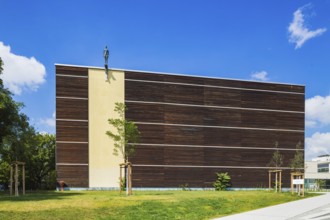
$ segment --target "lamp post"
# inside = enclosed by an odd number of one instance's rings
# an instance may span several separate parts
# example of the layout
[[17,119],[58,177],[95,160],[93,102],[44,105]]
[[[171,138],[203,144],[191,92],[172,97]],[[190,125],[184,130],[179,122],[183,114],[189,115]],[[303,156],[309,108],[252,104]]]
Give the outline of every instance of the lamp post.
[[105,69],[106,79],[110,80],[108,78],[108,65],[109,51],[107,47],[108,46],[106,46],[103,52],[104,61],[104,65]]

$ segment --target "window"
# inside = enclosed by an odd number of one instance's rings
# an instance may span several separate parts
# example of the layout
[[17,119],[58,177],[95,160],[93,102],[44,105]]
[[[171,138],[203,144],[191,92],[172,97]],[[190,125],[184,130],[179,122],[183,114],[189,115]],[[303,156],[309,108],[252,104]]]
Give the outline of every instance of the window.
[[329,164],[327,163],[323,164],[318,164],[318,172],[321,173],[329,173]]

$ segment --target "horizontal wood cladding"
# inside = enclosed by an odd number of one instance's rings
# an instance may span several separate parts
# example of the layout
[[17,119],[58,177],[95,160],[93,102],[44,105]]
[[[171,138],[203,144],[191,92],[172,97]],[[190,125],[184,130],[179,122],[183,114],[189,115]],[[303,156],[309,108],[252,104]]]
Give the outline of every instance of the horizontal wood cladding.
[[66,66],[56,65],[56,74],[70,75],[79,76],[88,76],[88,68],[78,67]]
[[[200,147],[160,146],[145,146],[141,145],[137,147],[137,153],[131,158],[132,164],[143,165],[180,165],[203,166],[233,166],[238,167],[242,166],[251,167],[268,167],[270,161],[275,150],[276,149],[268,149],[270,150],[261,149],[228,148]],[[290,161],[294,156],[296,150],[280,150],[280,152],[284,157],[283,167],[290,167]]]
[[56,115],[58,119],[71,119],[84,120],[88,120],[88,100],[78,99],[65,99],[57,98],[56,101]]
[[279,142],[280,148],[284,148],[295,149],[296,144],[299,142],[304,142],[304,132],[275,131],[261,130],[241,129],[198,127],[155,125],[143,124],[137,124],[138,127],[141,133],[141,143],[160,144],[196,145],[215,146],[247,147],[266,148],[274,148],[275,141]]
[[184,83],[193,84],[214,86],[225,87],[231,87],[248,89],[269,90],[287,92],[305,93],[305,87],[300,85],[281,84],[275,83],[269,83],[248,81],[234,80],[228,79],[214,78],[210,78],[190,76],[177,75],[165,74],[159,74],[142,72],[126,71],[125,76],[126,79],[141,80],[152,81],[165,82]]
[[56,151],[57,163],[88,163],[88,144],[78,143],[57,143]]
[[[135,187],[173,187],[177,188],[187,184],[190,187],[213,187],[213,184],[216,179],[216,172],[228,172],[231,177],[231,183],[233,188],[268,188],[268,169],[249,169],[241,168],[243,169],[223,168],[211,168],[167,167],[139,167],[135,166],[132,173],[133,185]],[[282,179],[283,187],[290,187],[290,170],[283,170],[282,175]]]
[[237,127],[258,128],[281,129],[304,130],[304,114],[302,113],[269,111],[236,109],[204,107],[182,106],[157,104],[139,103],[132,103],[128,102],[126,104],[128,108],[126,115],[127,118],[133,121],[140,122],[150,122],[174,124],[182,124],[206,126],[222,126]]
[[[125,99],[128,100],[132,100],[158,102],[164,102],[164,85],[162,84],[149,83],[130,81],[125,81]],[[127,74],[124,75],[127,76]]]
[[304,112],[304,95],[302,94],[282,93],[258,91],[240,90],[234,89],[192,86],[188,85],[167,84],[163,84],[138,81],[125,81],[125,99],[131,101],[161,102],[196,105],[207,105],[223,107],[244,108],[290,111],[297,111]]
[[58,141],[62,141],[81,142],[88,142],[88,122],[70,121],[61,121],[57,120],[56,123],[56,140]]
[[58,165],[56,166],[57,176],[57,180],[60,181],[64,181],[68,187],[89,187],[88,176],[88,166],[68,165]]
[[59,97],[65,97],[84,98],[88,98],[88,78],[68,77],[61,76],[57,75],[56,78],[56,96]]
[[164,143],[164,130],[165,130],[164,126],[150,125],[138,124],[137,126],[139,130],[141,133],[140,138],[140,142],[143,143]]

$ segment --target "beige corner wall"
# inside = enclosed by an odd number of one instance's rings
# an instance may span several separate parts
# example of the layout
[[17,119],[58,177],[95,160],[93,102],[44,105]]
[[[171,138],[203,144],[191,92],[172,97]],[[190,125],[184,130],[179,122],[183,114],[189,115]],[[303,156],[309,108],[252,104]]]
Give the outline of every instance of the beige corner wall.
[[109,71],[110,81],[106,81],[104,70],[96,69],[89,69],[88,83],[89,83],[89,141],[89,187],[119,187],[119,164],[123,162],[120,156],[113,156],[113,148],[114,144],[112,140],[106,135],[106,131],[111,129],[111,127],[108,123],[108,119],[111,118],[117,117],[117,115],[113,110],[116,102],[124,102],[124,72],[120,71]]

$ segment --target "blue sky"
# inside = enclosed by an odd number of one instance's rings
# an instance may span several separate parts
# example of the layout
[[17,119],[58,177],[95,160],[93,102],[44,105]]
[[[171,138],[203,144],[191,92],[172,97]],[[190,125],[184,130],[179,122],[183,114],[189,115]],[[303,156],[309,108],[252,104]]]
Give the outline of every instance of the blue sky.
[[28,1],[0,0],[0,56],[5,62],[3,78],[6,86],[15,94],[15,99],[26,103],[23,111],[29,116],[32,124],[41,132],[55,133],[55,63],[95,66],[103,66],[103,49],[107,44],[110,50],[109,66],[113,68],[133,69],[239,79],[299,84],[306,85],[306,158],[309,159],[320,154],[330,153],[330,61],[330,0],[305,1],[301,0],[168,0],[89,0],[52,1],[40,0]]

